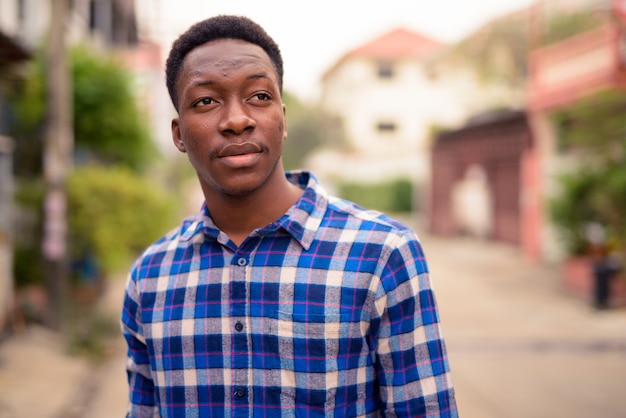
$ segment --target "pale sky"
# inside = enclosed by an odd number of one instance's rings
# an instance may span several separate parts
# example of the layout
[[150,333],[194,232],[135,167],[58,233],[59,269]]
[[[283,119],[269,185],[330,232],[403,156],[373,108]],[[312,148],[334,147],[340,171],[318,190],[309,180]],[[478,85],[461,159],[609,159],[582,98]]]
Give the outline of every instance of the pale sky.
[[164,42],[164,54],[167,55],[172,41],[189,26],[199,20],[218,14],[235,14],[247,16],[263,26],[279,45],[283,56],[285,71],[284,88],[306,99],[313,99],[317,97],[321,75],[347,52],[390,30],[401,27],[415,31],[445,43],[453,42],[467,35],[492,18],[530,5],[533,0],[362,0],[317,0],[313,1],[285,0],[138,0],[138,13],[151,21],[148,30],[152,37]]

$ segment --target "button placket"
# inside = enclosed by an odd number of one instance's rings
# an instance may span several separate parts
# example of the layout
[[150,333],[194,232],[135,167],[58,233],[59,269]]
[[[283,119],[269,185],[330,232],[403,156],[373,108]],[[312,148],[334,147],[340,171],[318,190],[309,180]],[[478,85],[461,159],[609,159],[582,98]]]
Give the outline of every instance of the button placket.
[[231,262],[231,309],[230,313],[232,321],[232,336],[233,348],[232,365],[234,369],[232,379],[233,384],[232,393],[233,400],[238,404],[238,411],[235,415],[243,413],[246,407],[249,393],[247,387],[249,383],[248,378],[248,369],[251,363],[249,356],[250,350],[250,344],[249,337],[246,333],[246,318],[248,314],[249,307],[248,280],[248,271],[250,264],[250,254],[243,252],[244,248],[241,248],[241,252],[234,254],[234,258]]

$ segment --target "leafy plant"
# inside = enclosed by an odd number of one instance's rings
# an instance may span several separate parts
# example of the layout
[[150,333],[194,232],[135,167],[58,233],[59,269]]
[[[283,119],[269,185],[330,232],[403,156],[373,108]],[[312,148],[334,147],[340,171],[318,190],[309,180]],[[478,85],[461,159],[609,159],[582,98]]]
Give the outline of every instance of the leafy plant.
[[18,215],[19,234],[15,234],[13,268],[13,276],[15,277],[16,287],[23,287],[30,284],[39,285],[43,283],[44,271],[44,265],[41,253],[42,217],[44,189],[43,181],[39,179],[22,179],[17,184],[14,200]]
[[72,50],[74,88],[74,107],[76,114],[74,125],[76,144],[79,151],[86,152],[106,161],[124,164],[134,169],[141,169],[156,156],[156,148],[150,134],[148,120],[140,110],[135,97],[133,82],[130,72],[113,56],[96,55],[84,47],[78,46]]
[[[173,227],[176,221],[178,204],[165,188],[123,167],[82,166],[75,169],[70,176],[68,183],[69,232],[72,264],[76,280],[94,280],[94,275],[105,277],[125,268],[139,252],[153,241]],[[15,247],[14,274],[18,287],[30,284],[41,284],[43,273],[43,263],[40,249],[41,235],[40,214],[43,192],[39,182],[24,182],[16,199],[22,212],[32,214],[28,217],[37,219],[29,229],[23,230]]]
[[69,204],[72,251],[75,260],[80,260],[87,256],[93,256],[97,262],[99,270],[106,274],[111,274],[123,267],[149,244],[175,225],[176,202],[168,195],[167,191],[152,182],[133,173],[129,170],[121,167],[107,168],[97,167],[79,167],[72,174],[69,180]]
[[550,203],[550,212],[551,218],[563,237],[567,248],[572,255],[586,251],[589,244],[585,229],[591,221],[604,226],[606,233],[606,245],[616,251],[626,252],[626,122],[622,116],[626,105],[626,95],[622,92],[605,92],[594,96],[580,102],[576,105],[554,115],[554,120],[560,128],[562,148],[569,153],[580,156],[578,169],[561,177],[559,181],[561,191]]
[[70,307],[66,313],[68,318],[67,325],[67,347],[70,354],[81,355],[98,365],[109,357],[111,350],[111,345],[114,340],[119,334],[118,323],[116,319],[102,310],[92,306],[77,306]]
[[344,133],[338,120],[320,109],[301,102],[296,97],[285,91],[283,99],[287,109],[288,137],[284,144],[282,157],[286,170],[302,168],[302,164],[308,155],[318,148],[326,145],[336,147],[345,145],[346,141]]
[[549,17],[546,27],[542,32],[541,43],[546,45],[558,42],[593,29],[601,25],[607,18],[608,14],[586,8],[582,9],[569,12],[556,13]]
[[[94,160],[125,165],[135,170],[143,169],[158,156],[157,150],[148,128],[149,124],[137,103],[131,72],[127,70],[123,64],[113,56],[100,53],[79,45],[72,48],[70,56],[71,60],[73,103],[74,139],[78,163]],[[27,67],[26,79],[21,93],[12,99],[16,120],[13,134],[17,139],[15,158],[21,163],[16,166],[16,174],[20,176],[35,176],[40,175],[43,145],[43,125],[45,121],[46,103],[46,88],[44,55],[41,50]]]
[[344,182],[339,184],[339,194],[344,198],[354,202],[364,207],[390,213],[402,213],[411,211],[413,204],[413,187],[411,182],[406,179],[397,179],[386,182],[382,182],[374,184],[364,183],[354,183]]

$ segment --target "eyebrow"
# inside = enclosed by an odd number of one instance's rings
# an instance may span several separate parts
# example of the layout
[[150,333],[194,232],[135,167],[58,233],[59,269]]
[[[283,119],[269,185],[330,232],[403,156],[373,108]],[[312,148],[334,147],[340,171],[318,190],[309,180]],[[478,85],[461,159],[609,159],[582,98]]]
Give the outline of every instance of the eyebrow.
[[[199,87],[210,86],[216,84],[216,81],[209,79],[202,79],[204,80],[199,80],[193,83],[194,88],[195,87]],[[267,73],[263,72],[261,73],[257,73],[249,75],[246,78],[247,80],[266,79],[271,81],[271,78]],[[201,75],[199,72],[198,73],[193,75]]]
[[211,80],[199,80],[201,81],[194,82],[193,85],[195,87],[209,86],[215,84],[215,82]]
[[269,75],[265,73],[255,73],[257,74],[253,74],[247,77],[249,79],[260,79],[264,78],[270,80],[271,82],[271,79]]

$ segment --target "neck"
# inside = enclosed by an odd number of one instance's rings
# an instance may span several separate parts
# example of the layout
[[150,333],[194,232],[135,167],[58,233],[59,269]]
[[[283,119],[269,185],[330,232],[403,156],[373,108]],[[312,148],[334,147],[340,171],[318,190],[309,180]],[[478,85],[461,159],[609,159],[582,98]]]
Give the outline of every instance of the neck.
[[277,187],[272,188],[271,192],[261,189],[244,196],[226,196],[222,194],[217,194],[213,191],[205,191],[205,197],[211,217],[216,226],[225,233],[239,246],[250,233],[256,229],[261,228],[277,220],[299,199],[303,192],[299,187],[291,183],[283,176]]

